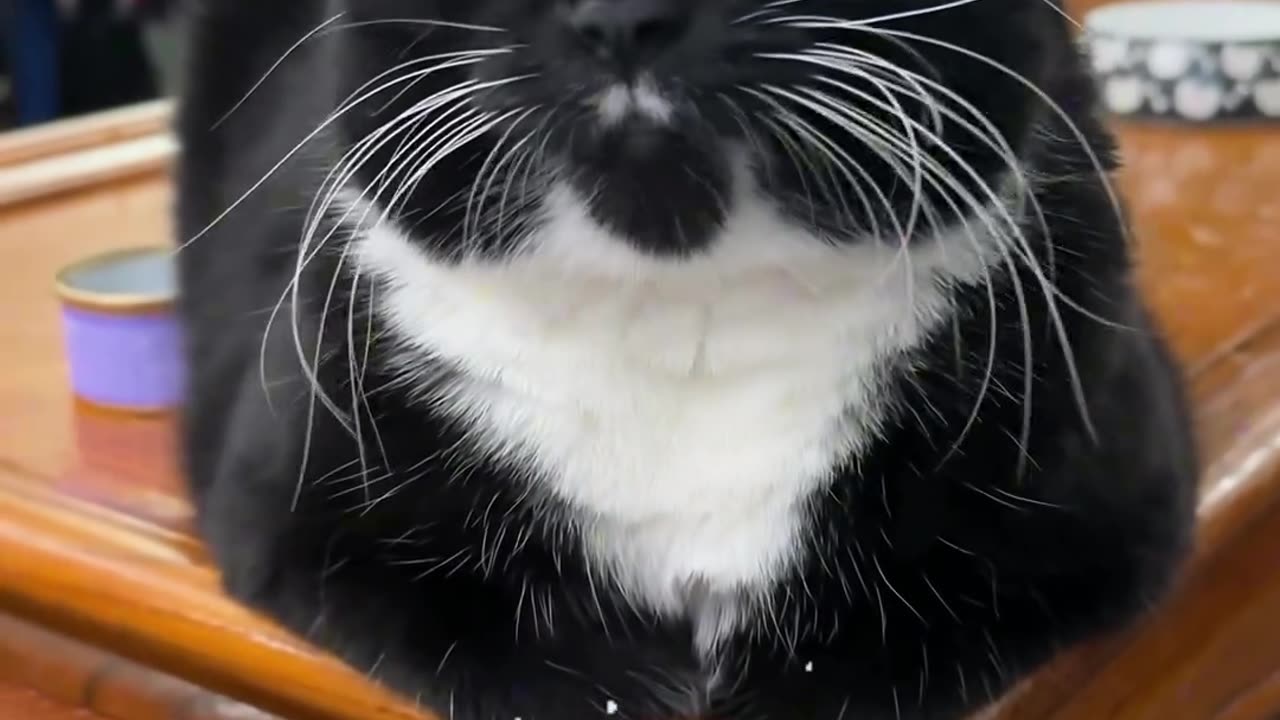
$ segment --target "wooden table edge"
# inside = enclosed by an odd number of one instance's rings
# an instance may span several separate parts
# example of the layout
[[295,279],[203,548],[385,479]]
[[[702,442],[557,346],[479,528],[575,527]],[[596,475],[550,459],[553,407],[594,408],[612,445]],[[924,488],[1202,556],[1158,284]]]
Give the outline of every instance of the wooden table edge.
[[174,100],[166,99],[141,103],[0,134],[0,170],[37,161],[135,139],[144,136],[168,132],[172,124],[175,108]]
[[170,169],[177,154],[177,145],[168,131],[154,133],[7,166],[0,166],[0,209],[134,177],[164,172]]
[[425,720],[403,701],[221,595],[214,571],[192,564],[186,554],[159,539],[131,533],[105,519],[53,507],[27,494],[15,492],[10,483],[0,483],[0,608],[147,665],[166,668],[176,676],[281,715],[300,720]]
[[[149,664],[170,668],[176,675],[287,717],[323,720],[422,720],[399,700],[221,595],[214,572],[199,566],[165,534],[141,535],[108,514],[90,514],[73,506],[59,507],[11,482],[0,482],[0,604],[19,614]],[[1199,563],[1212,562],[1213,552],[1277,501],[1276,479],[1280,477],[1280,414],[1278,410],[1254,427],[1242,445],[1254,448],[1245,454],[1225,453],[1212,472],[1233,474],[1220,493],[1211,493],[1203,505],[1204,527],[1191,573]],[[1270,441],[1260,446],[1252,437],[1265,435]]]
[[225,697],[156,669],[140,665],[101,648],[88,645],[8,615],[0,614],[0,681],[27,688],[47,699],[108,720],[140,720],[144,718],[162,718],[166,720],[281,720],[256,708]]

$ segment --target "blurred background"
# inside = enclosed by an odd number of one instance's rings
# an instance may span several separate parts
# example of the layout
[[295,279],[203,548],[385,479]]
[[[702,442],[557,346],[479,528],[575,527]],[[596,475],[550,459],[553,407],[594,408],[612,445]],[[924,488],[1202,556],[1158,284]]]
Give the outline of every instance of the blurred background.
[[176,94],[181,63],[179,22],[169,0],[0,0],[0,130],[33,125]]

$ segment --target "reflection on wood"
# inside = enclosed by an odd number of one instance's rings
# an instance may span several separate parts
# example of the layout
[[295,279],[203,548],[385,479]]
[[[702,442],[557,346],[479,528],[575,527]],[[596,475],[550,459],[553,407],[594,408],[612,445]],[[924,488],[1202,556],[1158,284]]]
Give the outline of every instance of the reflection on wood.
[[174,105],[169,101],[159,101],[61,121],[0,135],[0,207],[161,170],[170,165],[175,153],[175,144],[167,133]]
[[[125,419],[80,408],[69,398],[51,278],[56,267],[83,255],[112,247],[166,242],[170,199],[163,172],[0,209],[0,304],[10,312],[0,329],[0,517],[0,606],[139,662],[286,717],[322,720],[412,720],[421,714],[222,597],[191,531],[191,513],[177,482],[172,421]],[[1280,180],[1280,134],[1257,129],[1201,130],[1134,127],[1122,129],[1127,169],[1122,179],[1141,243],[1142,281],[1190,372],[1208,466],[1197,556],[1175,597],[1139,627],[1074,651],[1011,697],[993,716],[1005,720],[1269,720],[1280,708],[1280,598],[1280,524],[1271,519],[1280,506],[1280,244],[1276,239]]]
[[166,135],[148,135],[136,139],[78,151],[0,168],[0,207],[92,186],[150,172],[169,166],[175,154],[175,143]]
[[[1055,720],[1207,720],[1280,667],[1280,579],[1275,558],[1280,557],[1280,524],[1271,519],[1280,509],[1280,271],[1280,243],[1276,243],[1276,219],[1280,212],[1280,133],[1258,129],[1213,129],[1132,126],[1122,129],[1125,170],[1121,178],[1141,245],[1142,282],[1191,375],[1207,466],[1196,557],[1178,594],[1139,628],[1072,653],[1013,697],[998,716],[1003,720],[1051,718]],[[1274,720],[1278,704],[1241,706],[1240,712],[1256,707],[1256,714],[1238,716],[1240,720]],[[1271,696],[1259,690],[1257,703]]]
[[9,717],[22,720],[111,720],[89,711],[55,702],[26,686],[0,682],[0,708],[4,708]]
[[41,496],[29,486],[20,490],[11,482],[0,484],[0,601],[11,610],[109,648],[136,661],[153,665],[292,718],[358,718],[370,720],[409,720],[418,716],[355,674],[225,599],[218,590],[216,575],[206,565],[193,561],[187,542],[175,543],[177,537],[143,532],[123,521],[114,524],[106,516],[91,517],[65,502],[52,486]]
[[[279,720],[273,716],[164,673],[134,663],[97,648],[74,641],[5,615],[0,615],[0,709],[12,713],[21,706],[22,715],[7,714],[2,716],[16,720],[70,720],[74,718],[113,720]],[[13,688],[11,697],[6,697],[6,688]]]
[[147,137],[166,132],[172,119],[173,105],[171,101],[161,100],[51,123],[26,129],[0,133],[0,168],[49,158],[74,152]]

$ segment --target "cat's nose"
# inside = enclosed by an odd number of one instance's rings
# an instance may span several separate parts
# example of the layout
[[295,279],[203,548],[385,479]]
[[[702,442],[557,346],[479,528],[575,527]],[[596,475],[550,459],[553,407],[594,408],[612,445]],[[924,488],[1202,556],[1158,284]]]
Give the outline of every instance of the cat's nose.
[[653,61],[679,43],[688,32],[691,22],[688,0],[580,0],[570,11],[568,21],[573,31],[588,50],[602,60],[618,64],[624,71],[634,70],[636,65]]

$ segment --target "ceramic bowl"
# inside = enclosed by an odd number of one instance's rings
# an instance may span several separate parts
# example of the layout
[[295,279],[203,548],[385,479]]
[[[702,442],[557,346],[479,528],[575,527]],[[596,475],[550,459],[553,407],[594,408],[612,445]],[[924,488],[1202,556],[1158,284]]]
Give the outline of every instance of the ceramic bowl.
[[61,302],[64,333],[73,393],[84,402],[105,409],[146,414],[167,412],[179,406],[183,389],[183,363],[178,319],[175,312],[176,274],[169,248],[140,248],[98,255],[67,267],[57,274],[56,286]]
[[1190,122],[1247,121],[1280,121],[1280,2],[1269,0],[1142,0],[1107,5],[1091,12],[1085,19],[1085,38],[1105,106],[1116,115]]

